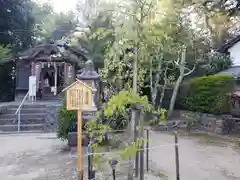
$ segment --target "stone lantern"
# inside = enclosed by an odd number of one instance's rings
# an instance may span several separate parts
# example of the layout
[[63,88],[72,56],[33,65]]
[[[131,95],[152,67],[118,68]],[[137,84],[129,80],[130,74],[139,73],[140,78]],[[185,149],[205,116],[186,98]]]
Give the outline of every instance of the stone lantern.
[[82,70],[80,74],[77,74],[77,78],[83,82],[87,84],[93,88],[95,90],[93,94],[93,110],[90,112],[83,112],[83,120],[85,124],[86,120],[90,120],[94,119],[95,115],[95,113],[99,107],[100,101],[100,75],[95,71],[94,66],[92,60],[88,60],[86,63],[86,67]]

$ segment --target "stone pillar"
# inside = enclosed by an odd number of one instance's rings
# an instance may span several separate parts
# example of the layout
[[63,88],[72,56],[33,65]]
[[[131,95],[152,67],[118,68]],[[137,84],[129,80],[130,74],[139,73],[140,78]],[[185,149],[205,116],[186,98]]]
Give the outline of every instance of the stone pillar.
[[92,87],[94,89],[95,89],[93,93],[93,98],[94,102],[93,104],[92,111],[84,111],[83,114],[83,124],[85,124],[87,120],[92,120],[94,119],[96,115],[96,111],[99,107],[99,103],[97,102],[96,95],[99,91],[98,86],[96,85],[98,81],[100,78],[99,74],[94,70],[93,62],[90,60],[89,59],[86,63],[86,66],[81,73],[81,74],[78,75],[78,79]]
[[91,60],[88,60],[86,63],[86,68],[84,68],[84,69],[80,75],[78,75],[78,78],[82,81],[90,85],[94,89],[96,89],[95,93],[94,91],[93,94],[94,92],[93,98],[95,103],[94,104],[98,107],[100,105],[99,100],[100,100],[99,95],[99,85],[100,75],[95,71],[93,63]]
[[68,70],[67,63],[64,63],[64,86],[66,87],[68,83],[68,76],[67,73],[68,75]]

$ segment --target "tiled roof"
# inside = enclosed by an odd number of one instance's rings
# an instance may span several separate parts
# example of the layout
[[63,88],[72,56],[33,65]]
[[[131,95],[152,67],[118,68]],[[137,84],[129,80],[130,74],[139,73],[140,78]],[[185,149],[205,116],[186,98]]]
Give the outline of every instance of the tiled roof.
[[240,75],[240,66],[233,66],[235,67],[231,67],[225,70],[218,73],[218,74],[222,74],[231,75],[234,77],[236,77]]
[[[73,47],[69,47],[68,45],[64,44],[65,45],[51,44],[44,44],[42,45],[36,46],[18,54],[18,58],[23,60],[25,59],[29,59],[38,58],[38,56],[44,57],[49,56],[52,54],[59,54],[61,58],[62,57],[65,57],[66,55],[73,54],[77,56],[78,57],[82,57],[82,58],[85,62],[87,59],[87,53]],[[65,50],[62,50],[63,49]]]
[[235,44],[240,41],[240,35],[237,36],[228,41],[222,46],[217,50],[222,53],[228,52],[226,51],[233,46]]

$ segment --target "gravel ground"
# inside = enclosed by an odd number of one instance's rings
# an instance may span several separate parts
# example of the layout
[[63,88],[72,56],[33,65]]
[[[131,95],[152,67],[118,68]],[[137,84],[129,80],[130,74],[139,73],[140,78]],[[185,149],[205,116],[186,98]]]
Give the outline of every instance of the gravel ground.
[[[14,135],[0,135],[0,141],[1,145],[0,152],[0,180],[76,180],[76,151],[66,148],[66,142],[63,142],[57,139],[55,134],[18,134]],[[223,143],[211,144],[202,142],[199,141],[199,137],[179,137],[180,174],[181,179],[186,180],[211,180],[215,179],[220,180],[240,180],[240,173],[239,169],[240,163],[240,151],[231,145],[233,144]],[[150,147],[158,147],[150,151],[150,166],[153,171],[155,176],[151,174],[146,174],[145,180],[165,179],[174,180],[175,179],[175,155],[173,141],[174,137],[169,134],[150,131]],[[86,159],[83,159],[84,163],[86,168]],[[87,175],[86,170],[85,172],[85,178]],[[84,148],[84,155],[86,152]]]
[[14,135],[0,135],[0,141],[1,145],[0,152],[0,179],[5,180],[71,180],[76,179],[76,150],[71,150],[66,146],[66,142],[63,142],[57,139],[55,134],[18,134]]
[[[180,170],[180,179],[189,180],[214,180],[212,179],[221,180],[240,180],[240,150],[236,148],[236,144],[231,144],[227,142],[211,139],[211,143],[209,143],[207,138],[180,136],[179,139],[179,148]],[[172,180],[176,179],[175,162],[175,151],[173,143],[174,139],[173,135],[165,133],[154,132],[152,131],[150,135],[150,147],[159,146],[159,148],[151,150],[150,157],[151,161],[151,165],[155,171],[157,170],[158,176],[163,179],[167,179]]]

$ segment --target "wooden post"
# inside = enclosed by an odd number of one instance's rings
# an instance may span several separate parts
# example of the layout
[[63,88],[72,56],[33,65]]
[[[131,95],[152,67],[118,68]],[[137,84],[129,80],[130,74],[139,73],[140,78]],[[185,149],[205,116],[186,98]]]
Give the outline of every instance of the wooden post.
[[33,60],[31,63],[31,75],[34,76],[36,75],[36,64]]
[[93,175],[93,155],[92,152],[93,154],[93,150],[90,143],[88,146],[88,179],[90,180],[94,178]]
[[148,173],[149,170],[149,129],[146,129],[147,142],[146,143],[146,167]]
[[140,177],[139,175],[140,179],[139,177],[140,180],[144,180],[144,139],[143,141],[144,137],[144,117],[143,108],[141,108],[140,119],[140,123],[139,123],[141,128],[140,129],[141,144],[139,156],[141,157],[139,157],[140,161],[140,168],[139,166],[140,172]]
[[54,74],[54,96],[58,95],[57,94],[57,83],[58,77],[57,79],[58,74],[58,70],[56,62],[54,62],[54,71],[55,69]]
[[77,132],[78,136],[77,149],[78,156],[77,163],[77,180],[83,180],[83,174],[82,159],[82,114],[81,110],[79,110],[77,111],[78,115],[77,118],[78,116],[77,122],[78,120],[78,134]]
[[66,97],[67,95],[66,102],[66,109],[69,110],[77,110],[77,125],[78,123],[77,132],[77,139],[78,137],[77,146],[77,151],[78,155],[77,162],[77,180],[83,180],[83,175],[82,156],[82,111],[87,110],[91,110],[92,108],[92,97],[86,94],[92,94],[93,90],[91,87],[84,83],[78,80],[77,80],[69,86],[65,88],[62,92],[66,92]]
[[176,131],[174,136],[175,138],[174,137],[175,141],[175,156],[176,170],[176,180],[180,180],[179,164],[179,159],[178,144],[178,136]]
[[[134,124],[135,122],[134,127],[134,141],[135,143],[138,139],[139,135],[139,128],[138,130],[139,126],[139,118],[141,118],[140,115],[140,113],[141,115],[140,110],[133,109],[135,110],[132,110],[136,112],[134,112],[135,116],[134,117],[135,119]],[[136,152],[135,161],[135,177],[138,177],[139,173],[139,151]]]

